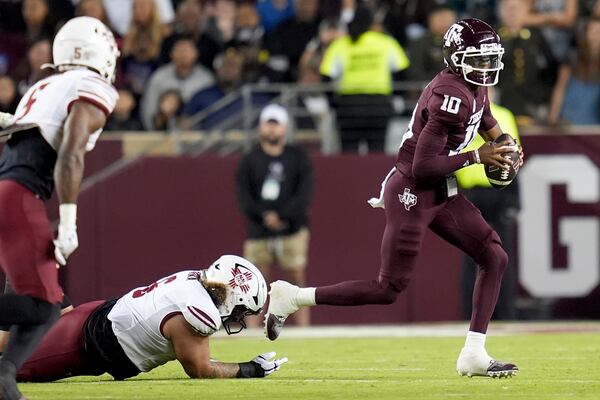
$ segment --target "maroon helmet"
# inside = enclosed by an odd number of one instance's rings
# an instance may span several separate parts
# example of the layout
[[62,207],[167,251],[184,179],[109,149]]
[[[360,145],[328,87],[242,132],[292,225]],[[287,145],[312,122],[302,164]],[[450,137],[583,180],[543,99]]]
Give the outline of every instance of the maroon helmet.
[[463,76],[466,81],[479,86],[492,86],[498,83],[499,72],[503,67],[501,60],[504,50],[500,42],[499,35],[486,22],[473,18],[467,18],[452,25],[445,34],[443,40],[443,54],[446,65],[455,73]]

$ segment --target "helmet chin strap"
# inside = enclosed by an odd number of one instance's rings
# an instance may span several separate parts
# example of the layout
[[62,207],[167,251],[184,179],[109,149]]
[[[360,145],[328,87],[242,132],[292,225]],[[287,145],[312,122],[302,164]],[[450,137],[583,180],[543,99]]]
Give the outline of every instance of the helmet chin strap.
[[49,69],[56,70],[57,66],[55,64],[49,63],[43,63],[40,67],[41,70],[45,69]]

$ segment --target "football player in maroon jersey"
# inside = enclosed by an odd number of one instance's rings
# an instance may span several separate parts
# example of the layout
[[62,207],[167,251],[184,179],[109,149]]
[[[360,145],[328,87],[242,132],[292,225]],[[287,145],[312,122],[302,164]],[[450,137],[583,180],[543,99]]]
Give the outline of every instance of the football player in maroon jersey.
[[[462,195],[458,194],[454,172],[463,167],[477,163],[509,168],[501,154],[517,150],[507,142],[493,144],[492,141],[503,133],[490,111],[487,87],[497,84],[502,65],[501,59],[504,52],[498,34],[486,23],[477,19],[465,19],[451,26],[444,37],[443,52],[446,66],[425,88],[418,101],[398,153],[397,162],[384,181],[380,198],[370,200],[371,206],[385,208],[386,223],[381,246],[381,262],[379,276],[375,280],[347,281],[333,285],[314,288],[299,288],[283,281],[272,282],[270,303],[265,322],[267,335],[272,341],[280,335],[286,317],[301,307],[323,304],[345,306],[393,303],[410,281],[427,227],[472,257],[479,265],[473,298],[473,311],[466,341],[457,362],[457,370],[460,375],[501,377],[515,375],[518,369],[514,364],[495,361],[485,350],[486,330],[496,304],[503,274],[507,264],[507,255],[497,234],[483,218],[478,209]],[[478,132],[486,139],[486,144],[474,151],[461,153]]]

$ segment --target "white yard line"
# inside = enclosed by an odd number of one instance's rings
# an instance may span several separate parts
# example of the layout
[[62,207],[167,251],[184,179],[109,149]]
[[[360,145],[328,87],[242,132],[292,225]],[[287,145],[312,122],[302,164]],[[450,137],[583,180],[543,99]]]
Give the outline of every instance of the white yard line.
[[[394,325],[353,325],[319,326],[304,328],[286,327],[280,337],[284,339],[338,338],[383,338],[406,337],[463,337],[468,330],[468,323],[462,322],[460,323],[441,323]],[[543,321],[541,322],[520,322],[492,323],[488,331],[490,336],[496,336],[519,335],[535,333],[600,333],[600,322],[593,321]],[[242,335],[228,336],[232,338],[264,338],[263,329],[247,329]],[[229,337],[223,332],[218,332],[218,338]]]

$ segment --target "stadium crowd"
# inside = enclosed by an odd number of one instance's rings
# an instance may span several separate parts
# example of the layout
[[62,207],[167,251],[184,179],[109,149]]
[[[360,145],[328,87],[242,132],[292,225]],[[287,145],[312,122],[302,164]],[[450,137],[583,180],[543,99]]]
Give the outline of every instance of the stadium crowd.
[[[323,78],[322,60],[329,45],[335,40],[347,34],[359,4],[371,10],[370,29],[388,35],[401,46],[411,65],[405,70],[401,61],[392,78],[398,81],[427,81],[435,75],[443,64],[441,42],[443,34],[458,17],[471,16],[488,21],[498,29],[506,52],[503,59],[505,65],[499,85],[497,103],[512,110],[521,124],[538,123],[588,125],[600,124],[600,0],[359,0],[4,0],[0,0],[0,111],[13,113],[20,97],[33,83],[52,71],[39,68],[52,60],[51,41],[56,32],[69,17],[84,15],[96,17],[106,23],[118,38],[121,53],[116,82],[121,97],[106,130],[166,130],[180,117],[192,116],[246,83],[257,82],[296,82],[303,85],[321,82]],[[194,127],[204,129],[238,111],[240,106],[234,104]],[[270,99],[252,99],[262,104]]]

